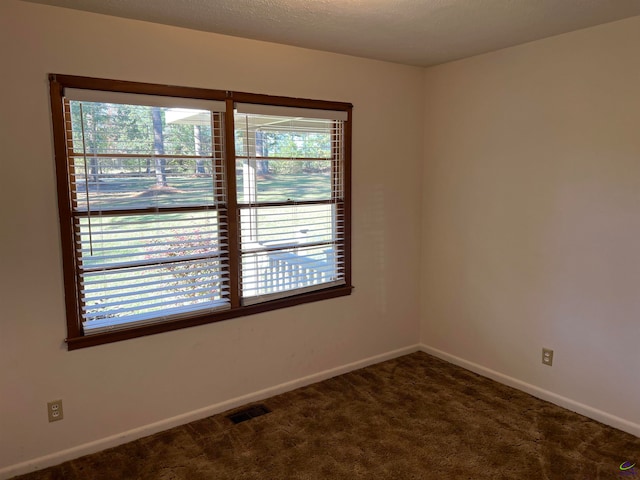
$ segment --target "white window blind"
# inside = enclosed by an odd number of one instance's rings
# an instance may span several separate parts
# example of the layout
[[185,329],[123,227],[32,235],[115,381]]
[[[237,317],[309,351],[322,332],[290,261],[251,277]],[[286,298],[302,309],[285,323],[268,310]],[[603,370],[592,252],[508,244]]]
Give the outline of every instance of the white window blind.
[[179,98],[67,89],[65,109],[75,251],[80,309],[85,334],[92,334],[229,308],[228,249],[222,135],[223,125],[222,102],[195,101],[191,103]]
[[240,240],[242,301],[244,305],[249,305],[329,287],[345,284],[344,265],[344,140],[344,123],[341,112],[256,105],[236,105],[235,125],[237,188],[237,199],[240,211]]

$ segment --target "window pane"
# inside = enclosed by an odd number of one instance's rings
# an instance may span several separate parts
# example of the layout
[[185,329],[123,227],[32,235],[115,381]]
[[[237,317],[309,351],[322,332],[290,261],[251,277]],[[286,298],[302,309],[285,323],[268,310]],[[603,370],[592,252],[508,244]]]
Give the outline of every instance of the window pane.
[[[73,164],[76,172],[74,186],[76,191],[77,211],[105,211],[117,209],[135,209],[178,206],[215,206],[215,190],[222,191],[221,179],[213,174],[212,159],[195,160],[191,159],[109,158],[102,158],[87,159],[87,166],[84,158],[76,157]],[[193,173],[202,166],[203,174]],[[156,174],[161,168],[165,173]]]
[[342,279],[342,253],[338,246],[344,238],[343,233],[342,220],[337,217],[335,204],[245,208],[241,210],[242,256],[242,278],[243,298],[257,297],[333,283]]
[[[235,115],[236,127],[236,163],[237,195],[240,211],[242,277],[241,279],[243,304],[255,303],[337,284],[344,279],[342,264],[342,247],[344,240],[344,220],[338,213],[338,203],[342,197],[342,143],[343,122],[333,120],[265,115],[247,113]],[[291,202],[291,205],[267,206],[263,204]],[[298,204],[294,202],[324,202]]]
[[220,239],[224,234],[216,211],[187,213],[128,216],[106,216],[79,219],[79,256],[82,260],[81,288],[84,301],[82,312],[84,322],[101,321],[99,325],[104,326],[107,319],[117,319],[133,321],[146,320],[187,311],[220,307],[226,304],[226,253],[220,247]]
[[332,163],[338,149],[339,133],[341,124],[331,120],[245,114],[236,114],[236,170],[238,199],[239,203],[299,201],[330,199],[337,179],[333,178]]
[[[70,101],[73,148],[74,152],[84,152],[99,154],[116,154],[120,153],[148,155],[156,154],[179,155],[212,155],[211,136],[212,112],[203,110],[167,108],[109,103]],[[200,143],[193,137],[200,134]]]
[[222,153],[212,146],[212,125],[221,118],[219,114],[206,111],[90,102],[70,101],[73,153],[71,159],[72,172],[71,180],[75,193],[76,209],[80,211],[211,205],[215,203],[215,190],[222,190],[221,165],[215,159],[221,158]]
[[243,298],[267,296],[279,293],[316,287],[324,288],[331,283],[340,284],[341,280],[340,270],[342,266],[342,261],[334,245],[311,247],[299,247],[273,251],[249,253],[242,254],[242,278]]
[[242,248],[244,252],[250,249],[267,247],[299,245],[313,243],[337,241],[343,237],[337,225],[335,215],[335,205],[326,204],[320,205],[304,205],[272,207],[242,208],[241,213],[241,226]]
[[228,306],[226,287],[221,274],[221,263],[217,260],[202,260],[198,261],[176,263],[169,266],[155,266],[123,269],[118,271],[88,273],[83,276],[83,292],[85,301],[82,310],[85,331],[104,326],[161,319],[177,314],[223,308]]
[[236,160],[237,194],[239,203],[300,201],[311,200],[324,200],[331,199],[332,185],[332,172],[330,160],[317,161],[285,160]]
[[236,133],[236,157],[274,157],[287,158],[332,159],[332,133],[336,123],[331,120],[244,114],[235,114]]
[[205,255],[218,255],[220,251],[219,238],[226,233],[224,227],[218,224],[218,215],[216,211],[203,212],[154,214],[144,215],[101,215],[79,218],[78,223],[78,255],[82,260],[83,268],[109,268],[124,264],[151,263],[163,258],[172,258],[176,260],[188,259]]

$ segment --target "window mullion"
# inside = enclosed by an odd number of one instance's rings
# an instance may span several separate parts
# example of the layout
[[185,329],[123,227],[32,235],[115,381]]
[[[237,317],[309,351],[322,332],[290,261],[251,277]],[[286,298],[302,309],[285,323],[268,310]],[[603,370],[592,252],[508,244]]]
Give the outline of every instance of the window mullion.
[[[227,234],[222,234],[219,240],[221,243],[222,249],[226,254],[228,258],[231,253],[229,238],[229,215],[227,194],[228,190],[225,180],[227,176],[225,163],[226,159],[225,154],[224,142],[226,125],[222,122],[227,116],[212,112],[211,117],[212,133],[211,138],[213,157],[213,179],[214,199],[215,205],[218,211],[219,223],[227,232]],[[232,280],[229,275],[231,270],[229,259],[222,262],[227,274],[223,283],[227,292],[231,292],[231,286]]]
[[239,214],[237,203],[235,140],[234,109],[234,102],[232,98],[227,98],[224,131],[224,158],[226,167],[225,171],[227,206],[228,210],[227,221],[229,248],[229,291],[231,306],[232,309],[240,306],[240,289]]

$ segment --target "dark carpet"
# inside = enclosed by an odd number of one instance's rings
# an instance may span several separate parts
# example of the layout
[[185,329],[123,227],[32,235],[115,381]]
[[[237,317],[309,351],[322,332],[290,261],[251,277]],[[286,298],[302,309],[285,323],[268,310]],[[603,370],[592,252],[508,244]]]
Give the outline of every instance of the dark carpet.
[[31,474],[17,477],[21,480],[90,480],[149,479],[157,480],[264,479],[439,479],[545,479],[582,480],[640,478],[640,466],[621,471],[640,457],[640,439],[419,352],[359,370],[262,401],[272,412],[235,425],[223,413]]

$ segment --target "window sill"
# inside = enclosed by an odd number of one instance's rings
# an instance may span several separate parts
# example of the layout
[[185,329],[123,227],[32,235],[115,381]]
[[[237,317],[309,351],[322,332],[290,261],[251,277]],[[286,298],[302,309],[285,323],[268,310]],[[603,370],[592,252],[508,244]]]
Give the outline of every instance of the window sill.
[[208,315],[183,319],[124,329],[66,339],[68,350],[73,350],[110,343],[185,328],[231,319],[288,307],[338,297],[347,296],[352,293],[353,287],[344,285],[320,290],[289,297],[223,311]]

